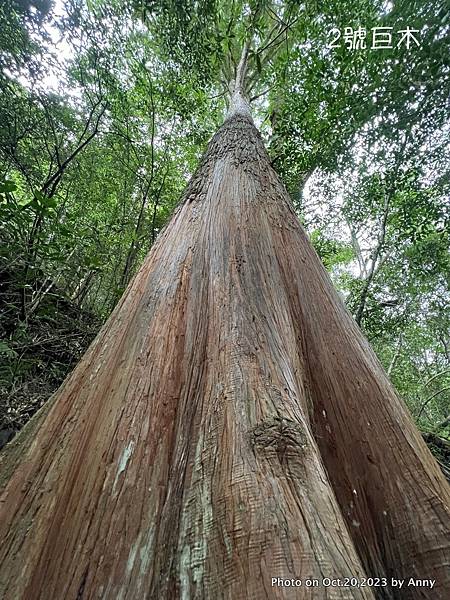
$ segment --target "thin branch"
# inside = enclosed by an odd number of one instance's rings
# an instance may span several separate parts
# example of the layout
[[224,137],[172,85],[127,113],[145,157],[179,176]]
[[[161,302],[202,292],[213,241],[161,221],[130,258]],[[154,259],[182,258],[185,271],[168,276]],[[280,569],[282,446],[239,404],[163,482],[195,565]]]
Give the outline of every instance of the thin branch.
[[385,241],[387,221],[389,212],[389,205],[394,193],[394,187],[403,154],[410,134],[407,133],[397,154],[394,172],[392,175],[392,183],[385,197],[384,210],[377,245],[373,252],[371,259],[372,260],[370,269],[366,278],[361,292],[360,301],[356,312],[355,319],[356,323],[360,326],[366,303],[371,283],[388,256],[383,257],[380,262],[381,264],[377,265],[378,260]]
[[402,334],[400,334],[396,347],[394,354],[390,363],[387,370],[387,375],[390,377],[400,355],[401,350],[403,341],[403,337]]
[[438,377],[442,375],[450,372],[450,368],[449,370],[448,368],[441,371],[434,375],[424,383],[422,387],[426,387],[427,386],[434,380]]
[[[297,17],[291,22],[284,25],[276,36],[267,43],[266,45],[259,49],[257,51],[258,54],[261,54],[267,50],[285,33],[300,19]],[[283,40],[279,40],[281,41],[276,45],[276,47],[280,44],[281,44]]]
[[50,187],[50,193],[46,195],[51,197],[55,192],[58,184],[66,168],[74,159],[89,143],[95,136],[98,132],[98,127],[101,119],[106,109],[106,105],[103,106],[98,116],[93,130],[87,138],[81,143],[80,143],[86,132],[93,116],[93,113],[96,107],[102,101],[99,101],[96,106],[93,107],[83,132],[79,139],[78,144],[79,144],[71,154],[64,160],[56,171],[44,184],[41,191],[45,194]]
[[271,13],[272,14],[275,21],[279,24],[286,25],[285,21],[269,6],[268,9],[269,13]]
[[450,390],[450,386],[447,386],[436,392],[429,397],[422,405],[415,419],[419,419],[422,414],[422,413],[431,400],[435,398],[437,396],[446,391]]
[[444,429],[450,425],[450,414],[449,416],[437,425],[435,429],[438,430]]
[[264,91],[256,95],[252,96],[249,100],[250,103],[265,95],[275,87],[275,84]]
[[357,235],[355,229],[347,217],[345,219],[350,231],[351,238],[351,242],[352,246],[357,258],[360,270],[360,273],[364,279],[367,277],[367,269],[366,262],[363,257],[362,252]]
[[374,250],[371,258],[372,260],[370,269],[364,283],[361,293],[360,300],[355,316],[356,323],[360,326],[363,314],[366,304],[371,283],[377,273],[375,269],[385,240],[387,222],[389,210],[389,204],[390,198],[387,194],[385,201],[384,209],[377,246]]

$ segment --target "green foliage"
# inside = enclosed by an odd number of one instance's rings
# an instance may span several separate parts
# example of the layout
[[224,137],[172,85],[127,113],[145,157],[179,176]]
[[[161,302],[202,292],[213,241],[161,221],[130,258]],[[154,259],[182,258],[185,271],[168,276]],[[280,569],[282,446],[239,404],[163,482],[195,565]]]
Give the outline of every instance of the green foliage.
[[215,0],[207,0],[178,2],[177,0],[136,0],[135,4],[137,12],[148,25],[155,39],[156,45],[162,56],[175,60],[182,69],[197,77],[199,85],[211,80],[215,66],[223,56],[221,42],[225,41],[229,43],[231,39],[222,37],[217,27],[217,12],[219,3]]
[[[399,131],[412,132],[423,141],[447,121],[446,99],[449,95],[449,54],[444,50],[447,35],[444,3],[440,0],[395,3],[395,7],[388,11],[383,2],[350,2],[339,0],[319,7],[306,3],[303,7],[304,14],[296,25],[298,33],[286,46],[285,52],[278,54],[274,62],[273,85],[270,98],[274,136],[271,149],[278,171],[282,173],[295,201],[299,201],[303,182],[315,168],[330,171],[343,168],[352,159],[355,136],[365,130],[365,137],[374,149],[376,140],[397,139]],[[407,24],[420,31],[420,46],[407,50],[404,45],[386,50],[348,50],[343,43],[340,48],[328,48],[331,28],[358,27],[361,23],[369,33],[372,27],[391,26],[394,31],[403,30]],[[384,152],[381,144],[377,152]]]
[[316,251],[327,269],[331,271],[336,266],[348,264],[354,257],[354,253],[351,245],[339,241],[335,239],[329,239],[325,238],[320,230],[313,230],[310,235],[310,239]]
[[[0,6],[0,84],[5,85],[7,81],[6,71],[16,71],[25,67],[33,77],[39,72],[39,60],[37,56],[41,46],[32,35],[33,30],[41,28],[51,8],[51,0],[3,0]],[[46,36],[41,33],[41,38]]]

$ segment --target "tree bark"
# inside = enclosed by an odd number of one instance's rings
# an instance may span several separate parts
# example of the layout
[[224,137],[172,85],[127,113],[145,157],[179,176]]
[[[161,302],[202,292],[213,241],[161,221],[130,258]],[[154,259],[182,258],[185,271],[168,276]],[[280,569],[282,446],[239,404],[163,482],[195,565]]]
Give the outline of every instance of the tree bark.
[[[27,431],[4,456],[2,467],[7,473],[0,505],[0,597],[7,599],[251,599],[398,599],[398,593],[390,584],[383,587],[306,587],[305,579],[383,577],[436,579],[432,598],[445,600],[449,587],[449,491],[444,478],[365,339],[343,305],[299,223],[250,117],[240,111],[231,114],[212,141],[178,208],[109,319],[76,369],[59,391],[47,414],[40,416],[31,441]],[[403,587],[402,599],[430,598],[428,588]],[[272,586],[272,578],[301,578],[302,587]]]

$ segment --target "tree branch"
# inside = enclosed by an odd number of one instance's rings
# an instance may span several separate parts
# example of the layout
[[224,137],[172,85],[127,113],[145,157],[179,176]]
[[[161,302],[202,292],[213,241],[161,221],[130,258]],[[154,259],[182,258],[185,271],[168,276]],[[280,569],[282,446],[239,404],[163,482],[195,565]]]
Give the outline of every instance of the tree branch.
[[446,391],[450,390],[450,386],[447,386],[436,392],[429,397],[422,405],[415,419],[419,419],[427,405],[428,405],[430,401],[440,394]]
[[[41,191],[50,197],[56,192],[56,187],[60,180],[62,175],[67,167],[80,152],[85,148],[98,132],[100,121],[106,109],[106,104],[103,105],[96,119],[95,125],[93,130],[86,139],[82,143],[81,141],[86,133],[93,117],[94,112],[97,107],[102,101],[102,98],[93,106],[87,122],[77,144],[79,144],[71,154],[63,161],[55,172],[44,184]],[[50,193],[47,194],[47,191],[51,186]]]
[[387,195],[385,201],[384,210],[378,239],[378,243],[372,254],[372,260],[370,269],[364,283],[361,293],[360,300],[355,316],[356,323],[360,326],[363,314],[366,304],[370,286],[377,272],[376,269],[377,262],[381,252],[385,240],[387,220],[389,211],[389,207],[390,195]]

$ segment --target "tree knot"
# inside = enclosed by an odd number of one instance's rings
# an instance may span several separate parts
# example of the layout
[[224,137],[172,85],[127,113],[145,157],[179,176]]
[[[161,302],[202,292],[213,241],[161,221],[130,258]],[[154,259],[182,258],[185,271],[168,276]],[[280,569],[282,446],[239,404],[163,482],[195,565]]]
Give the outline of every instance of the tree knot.
[[269,454],[276,454],[281,463],[299,456],[307,446],[307,439],[303,427],[297,422],[287,418],[277,417],[273,417],[262,422],[253,428],[250,432],[251,442],[254,449]]

